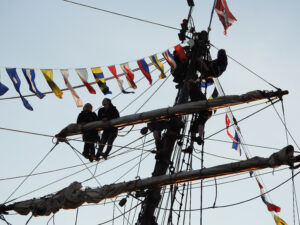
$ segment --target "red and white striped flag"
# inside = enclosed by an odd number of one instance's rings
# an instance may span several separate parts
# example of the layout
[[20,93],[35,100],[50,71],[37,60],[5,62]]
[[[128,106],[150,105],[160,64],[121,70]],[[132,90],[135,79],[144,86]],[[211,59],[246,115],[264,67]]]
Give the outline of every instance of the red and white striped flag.
[[218,15],[220,20],[224,27],[224,33],[226,36],[227,29],[231,26],[234,21],[238,21],[236,19],[230,11],[227,4],[226,0],[217,0],[215,7],[215,10]]
[[96,92],[92,86],[88,83],[88,74],[87,69],[83,68],[78,68],[80,69],[75,69],[75,70],[83,83],[87,88],[89,92],[89,93],[94,94],[96,94]]

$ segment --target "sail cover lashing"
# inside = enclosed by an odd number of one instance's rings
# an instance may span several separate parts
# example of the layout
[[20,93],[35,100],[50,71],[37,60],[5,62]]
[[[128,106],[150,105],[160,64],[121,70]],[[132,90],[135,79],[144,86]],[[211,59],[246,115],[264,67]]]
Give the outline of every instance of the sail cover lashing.
[[115,197],[123,193],[132,192],[153,187],[159,187],[177,183],[181,183],[190,181],[222,176],[243,172],[267,168],[269,167],[274,168],[283,165],[291,165],[296,162],[300,161],[300,157],[294,157],[294,147],[290,145],[275,153],[268,158],[255,157],[251,159],[233,163],[225,164],[208,168],[204,168],[199,170],[187,171],[173,174],[158,176],[154,178],[149,178],[118,183],[96,188],[88,188],[82,189],[82,184],[78,182],[74,182],[67,187],[54,194],[49,195],[36,199],[37,198],[18,202],[8,205],[4,205],[0,206],[0,214],[4,214],[9,211],[13,210],[22,215],[28,215],[31,211],[33,216],[47,216],[60,210],[61,209],[74,209],[85,203],[98,203],[102,200]]

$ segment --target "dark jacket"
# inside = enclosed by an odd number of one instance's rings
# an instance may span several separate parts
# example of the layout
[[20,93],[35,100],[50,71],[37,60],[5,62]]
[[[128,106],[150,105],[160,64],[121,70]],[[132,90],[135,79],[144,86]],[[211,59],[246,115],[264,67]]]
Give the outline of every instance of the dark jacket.
[[[121,117],[120,116],[118,111],[115,106],[110,106],[107,110],[103,107],[99,109],[98,114],[98,119],[100,120],[104,120],[102,119],[107,118],[107,120],[111,120],[117,118]],[[117,131],[117,128],[113,127],[113,128],[104,129],[104,131]]]
[[[83,124],[99,120],[96,114],[96,113],[89,111],[82,111],[78,116],[77,120],[77,124]],[[88,131],[83,133],[83,140],[86,141],[97,141],[99,137],[98,134],[99,133],[95,130],[93,131]]]

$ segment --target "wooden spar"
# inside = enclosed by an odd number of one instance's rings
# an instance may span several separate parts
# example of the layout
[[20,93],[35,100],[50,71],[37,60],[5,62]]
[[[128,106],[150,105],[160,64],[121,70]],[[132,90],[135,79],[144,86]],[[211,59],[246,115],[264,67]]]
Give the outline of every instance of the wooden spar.
[[268,91],[260,91],[256,90],[242,95],[236,95],[224,96],[216,98],[211,100],[205,101],[200,101],[181,104],[176,105],[173,107],[164,108],[141,113],[130,115],[125,116],[109,121],[99,121],[93,122],[83,125],[71,124],[59,132],[56,136],[58,138],[63,138],[74,135],[81,134],[85,131],[94,129],[101,130],[108,127],[112,126],[117,127],[123,127],[137,124],[146,123],[156,120],[160,120],[165,119],[176,116],[181,116],[194,113],[197,113],[201,111],[206,110],[212,111],[218,109],[237,105],[276,97],[280,97],[289,93],[285,91],[280,90],[267,92]]
[[73,209],[78,207],[84,203],[97,203],[105,199],[112,198],[124,193],[132,192],[151,188],[160,187],[172,184],[206,179],[208,178],[224,176],[243,172],[252,171],[268,168],[273,168],[285,165],[292,165],[296,162],[300,162],[300,156],[294,157],[294,150],[293,146],[289,145],[278,152],[273,154],[268,158],[256,157],[238,162],[220,165],[209,168],[205,168],[198,170],[188,171],[172,174],[153,177],[144,179],[136,180],[103,186],[98,188],[86,188],[85,190],[81,190],[82,186],[80,183],[76,182],[54,194],[45,196],[45,197],[17,202],[9,205],[0,205],[0,215],[12,210],[13,210],[22,215],[26,215],[31,212],[35,216],[46,216],[52,213],[56,213],[59,209]]

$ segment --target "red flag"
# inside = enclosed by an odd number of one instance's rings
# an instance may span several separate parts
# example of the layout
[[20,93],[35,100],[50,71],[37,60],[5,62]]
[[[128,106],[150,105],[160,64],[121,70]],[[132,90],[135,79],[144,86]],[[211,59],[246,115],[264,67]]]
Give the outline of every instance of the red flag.
[[134,89],[138,88],[137,87],[134,81],[134,74],[133,72],[129,67],[128,63],[123,63],[125,64],[121,64],[120,66],[123,71],[126,75],[126,78],[130,87]]
[[225,119],[226,125],[227,133],[229,137],[234,141],[232,142],[238,143],[238,141],[230,134],[228,129],[230,125],[230,123],[231,123],[229,118],[227,114],[226,115]]
[[178,45],[177,45],[174,47],[176,54],[180,60],[182,62],[186,62],[187,58],[187,56],[183,48],[179,43]]
[[274,204],[270,203],[267,201],[263,191],[263,187],[262,185],[256,177],[256,180],[260,189],[261,197],[262,200],[267,207],[268,211],[273,212],[271,211],[280,212],[281,210],[282,209],[278,206]]
[[229,27],[230,26],[231,26],[234,21],[238,21],[236,19],[230,11],[227,4],[226,0],[217,0],[215,7],[215,10],[218,15],[220,20],[224,27],[224,33],[226,36],[226,32]]

